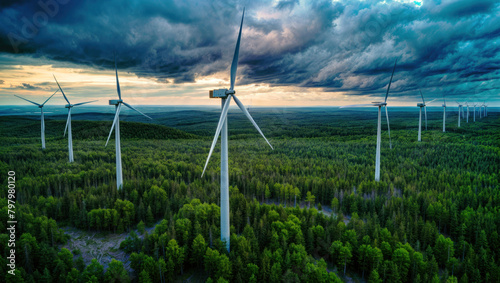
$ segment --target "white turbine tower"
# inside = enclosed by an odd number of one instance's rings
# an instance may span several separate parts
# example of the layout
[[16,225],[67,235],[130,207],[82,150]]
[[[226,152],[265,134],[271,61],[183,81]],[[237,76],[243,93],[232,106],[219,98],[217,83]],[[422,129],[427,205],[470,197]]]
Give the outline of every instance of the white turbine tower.
[[121,156],[120,133],[119,116],[122,104],[129,108],[150,119],[152,118],[141,112],[130,105],[124,102],[121,97],[121,92],[118,79],[116,57],[115,60],[115,69],[117,90],[118,96],[118,100],[109,100],[109,105],[115,105],[115,115],[113,123],[105,146],[107,146],[112,133],[115,128],[115,138],[116,160],[116,168],[117,188],[119,191],[122,187],[123,183],[122,167]]
[[456,101],[456,102],[458,105],[458,127],[462,126],[461,125],[461,111],[463,111],[463,106],[460,102]]
[[426,108],[427,104],[428,104],[432,103],[435,99],[431,101],[426,104],[422,93],[420,89],[419,88],[420,95],[421,93],[422,103],[418,103],[417,106],[420,107],[419,112],[419,123],[418,140],[420,143],[421,139],[421,128],[422,112],[422,108],[424,108],[425,116],[425,130],[427,130],[427,113]]
[[[425,108],[426,106],[424,98],[422,92],[420,91],[421,96],[422,100],[422,103],[418,103],[417,105],[419,108],[419,121],[418,136],[418,140],[420,143],[421,139],[421,128],[422,112],[422,108]],[[426,109],[425,111],[425,123],[427,127],[427,120]]]
[[228,137],[227,124],[228,122],[227,115],[231,99],[233,98],[238,106],[269,145],[272,149],[273,148],[247,110],[236,96],[235,93],[234,88],[236,76],[242,27],[245,9],[243,13],[233,59],[230,72],[230,89],[221,89],[210,91],[209,94],[210,98],[221,98],[222,102],[222,109],[221,114],[213,141],[201,176],[203,176],[219,136],[221,133],[221,196],[220,200],[221,218],[221,240],[225,242],[227,251],[230,252],[230,235],[229,212],[229,189],[228,166]]
[[381,139],[381,107],[385,107],[386,116],[387,120],[388,131],[390,144],[390,148],[392,149],[392,144],[390,134],[390,129],[388,113],[387,108],[387,100],[394,73],[397,62],[396,59],[393,69],[390,80],[388,86],[384,102],[372,102],[372,104],[368,104],[350,105],[339,107],[342,108],[353,107],[374,106],[378,106],[378,111],[377,134],[376,156],[375,167],[375,181],[380,181],[380,161]]
[[474,103],[473,107],[474,106],[473,123],[474,121],[475,123],[476,113],[476,107],[477,103]]
[[68,131],[68,144],[69,162],[74,162],[73,151],[72,135],[71,120],[71,110],[73,107],[97,101],[97,100],[79,103],[75,104],[71,104],[68,99],[65,95],[54,74],[54,78],[59,88],[59,89],[63,95],[64,99],[66,100],[68,104],[64,106],[66,107],[64,108],[68,108],[68,116],[66,125],[64,133],[64,137],[66,135],[66,131]]
[[445,126],[446,110],[446,103],[444,93],[443,96],[444,104],[442,104],[443,110],[443,132],[445,132]]
[[17,97],[24,100],[36,105],[40,108],[41,114],[41,135],[42,149],[45,149],[45,127],[44,116],[43,107],[55,94],[59,90],[56,90],[53,95],[50,96],[44,103],[40,104],[37,103],[24,98],[17,95],[14,95]]

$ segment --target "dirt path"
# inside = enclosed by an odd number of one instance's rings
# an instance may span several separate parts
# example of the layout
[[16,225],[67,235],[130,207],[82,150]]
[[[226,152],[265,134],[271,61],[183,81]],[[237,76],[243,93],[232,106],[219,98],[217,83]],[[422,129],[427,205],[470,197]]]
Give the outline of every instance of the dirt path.
[[[76,250],[80,250],[85,265],[89,265],[94,257],[104,268],[105,271],[113,258],[122,262],[123,262],[125,269],[131,271],[129,256],[125,251],[119,249],[121,242],[126,239],[130,232],[121,233],[121,234],[91,232],[70,227],[63,227],[62,230],[71,237],[66,244],[61,247],[66,248],[71,251]],[[151,227],[146,228],[147,233],[151,235],[156,225],[162,220],[160,220]],[[139,238],[143,239],[144,236],[139,234],[139,232],[135,229],[134,231],[138,234]],[[81,255],[78,255],[74,257],[75,261]]]

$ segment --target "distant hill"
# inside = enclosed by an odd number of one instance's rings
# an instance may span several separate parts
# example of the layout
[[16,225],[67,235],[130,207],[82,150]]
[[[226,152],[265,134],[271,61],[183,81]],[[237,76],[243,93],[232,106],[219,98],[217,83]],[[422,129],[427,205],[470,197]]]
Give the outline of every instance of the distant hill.
[[[166,126],[146,123],[120,121],[121,138],[132,139],[193,139],[200,138],[196,135],[192,134]],[[41,129],[40,120],[38,119],[25,118],[17,116],[0,117],[0,134],[4,137],[13,137],[22,138],[39,137]],[[102,121],[72,120],[72,131],[74,139],[106,139],[109,133],[111,127],[112,121]],[[66,120],[57,120],[45,119],[46,138],[63,138],[64,129],[66,124]]]

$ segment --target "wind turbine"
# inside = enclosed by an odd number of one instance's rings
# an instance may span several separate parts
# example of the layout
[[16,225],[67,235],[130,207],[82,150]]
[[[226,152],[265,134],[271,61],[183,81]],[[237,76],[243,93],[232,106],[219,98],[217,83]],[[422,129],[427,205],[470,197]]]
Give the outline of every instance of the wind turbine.
[[129,108],[150,119],[152,118],[141,112],[130,105],[124,102],[121,97],[121,92],[118,79],[116,57],[115,60],[115,69],[117,90],[118,96],[118,100],[109,100],[109,105],[115,105],[115,115],[111,129],[105,146],[107,145],[114,128],[115,130],[115,138],[116,160],[116,168],[117,188],[119,191],[122,187],[123,182],[122,169],[121,154],[120,135],[119,116],[122,104]]
[[443,96],[444,104],[442,104],[443,110],[443,132],[445,132],[445,126],[446,110],[446,103],[444,93]]
[[222,109],[221,114],[213,141],[201,176],[203,176],[220,133],[221,135],[221,197],[220,202],[221,214],[221,240],[225,242],[227,251],[230,252],[230,235],[229,212],[229,189],[228,166],[228,136],[227,125],[228,121],[227,116],[228,111],[231,100],[233,98],[238,106],[269,145],[273,150],[273,148],[247,110],[237,97],[236,97],[234,89],[235,81],[236,77],[241,35],[245,9],[243,11],[239,33],[231,66],[230,75],[230,89],[219,89],[209,91],[209,98],[221,98]]
[[433,103],[432,102],[437,99],[435,99],[431,101],[426,104],[422,93],[420,89],[419,88],[420,95],[421,93],[422,103],[418,103],[417,106],[420,107],[419,112],[419,126],[418,137],[418,141],[421,141],[421,128],[422,112],[422,108],[424,108],[425,116],[425,128],[427,131],[427,113],[426,108],[427,104]]
[[475,123],[476,113],[476,107],[477,103],[473,103],[475,104],[473,105],[474,107],[474,111],[473,120]]
[[460,127],[461,121],[461,111],[463,111],[463,106],[460,102],[456,101],[456,102],[458,105],[458,127]]
[[71,120],[71,109],[76,106],[78,106],[97,101],[97,100],[79,103],[75,104],[71,104],[68,99],[65,95],[55,76],[56,75],[53,75],[56,82],[64,98],[67,102],[69,104],[65,105],[65,108],[68,108],[68,116],[66,125],[64,133],[64,137],[66,135],[66,131],[68,131],[68,146],[69,158],[69,162],[74,162],[73,151],[72,135]]
[[41,133],[42,149],[45,149],[45,127],[44,116],[43,107],[55,94],[59,90],[56,90],[44,103],[40,104],[37,103],[29,100],[17,95],[14,95],[17,97],[24,100],[36,105],[40,108],[41,114]]
[[422,101],[422,103],[418,103],[417,105],[419,108],[419,121],[418,138],[419,143],[421,140],[421,128],[422,112],[422,108],[426,109],[425,110],[425,118],[426,130],[427,128],[427,119],[426,106],[424,98],[422,93],[421,90],[419,90],[421,95]]
[[391,76],[388,86],[384,102],[372,102],[372,104],[349,105],[340,107],[340,108],[370,106],[377,106],[378,108],[377,136],[376,154],[375,169],[375,181],[380,181],[380,161],[381,139],[381,107],[385,107],[386,116],[387,120],[388,131],[390,144],[390,149],[392,149],[392,144],[390,134],[390,130],[388,113],[387,108],[387,100],[394,73],[397,62],[397,59],[396,59]]

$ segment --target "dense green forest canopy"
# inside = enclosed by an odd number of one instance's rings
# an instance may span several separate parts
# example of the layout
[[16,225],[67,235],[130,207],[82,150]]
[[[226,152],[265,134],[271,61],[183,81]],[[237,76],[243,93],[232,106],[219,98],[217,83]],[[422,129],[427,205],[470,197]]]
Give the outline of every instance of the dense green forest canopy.
[[[417,142],[418,111],[390,111],[393,150],[389,149],[387,130],[382,132],[381,182],[374,182],[376,111],[322,109],[251,109],[251,113],[276,150],[271,150],[241,113],[229,111],[229,140],[231,252],[227,253],[220,239],[219,183],[220,159],[217,146],[204,178],[200,177],[219,115],[216,111],[180,111],[154,115],[154,121],[136,120],[131,116],[121,122],[124,189],[116,190],[114,142],[104,147],[113,116],[91,113],[77,115],[73,121],[74,163],[67,163],[67,140],[63,136],[65,117],[46,115],[47,150],[41,150],[39,117],[0,116],[0,182],[7,188],[7,171],[16,171],[16,277],[7,274],[7,189],[0,191],[2,210],[0,214],[1,270],[8,282],[116,282],[169,282],[186,280],[217,282],[334,282],[348,280],[375,282],[490,282],[500,279],[500,169],[500,114],[490,110],[489,116],[457,127],[457,113],[449,110],[446,133],[442,133],[442,111],[429,111],[428,131],[423,131],[422,142]],[[70,236],[64,232],[67,227],[104,235],[124,234],[120,248],[126,255],[126,260],[85,258],[85,249],[71,251],[64,247]]]

